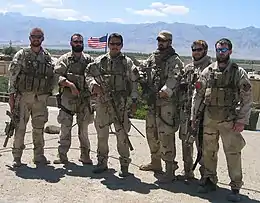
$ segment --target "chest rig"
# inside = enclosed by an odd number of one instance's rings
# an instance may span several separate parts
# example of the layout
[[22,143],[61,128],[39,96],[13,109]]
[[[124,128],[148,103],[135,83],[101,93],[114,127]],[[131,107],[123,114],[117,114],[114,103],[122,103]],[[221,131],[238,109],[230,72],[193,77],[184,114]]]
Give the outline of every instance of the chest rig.
[[67,59],[67,68],[65,73],[65,77],[70,81],[74,83],[78,90],[82,91],[83,90],[86,88],[85,81],[85,70],[87,66],[91,61],[90,59],[83,56],[79,59],[75,59],[73,56],[69,56]]
[[115,93],[117,95],[129,96],[131,92],[131,84],[127,76],[128,69],[127,68],[127,60],[124,55],[122,55],[115,59],[110,59],[109,57],[105,56],[101,59],[101,74],[109,86]]
[[239,99],[238,101],[238,96],[239,90],[237,86],[236,75],[238,71],[238,67],[237,64],[233,63],[230,68],[230,70],[226,71],[214,70],[211,66],[209,69],[209,76],[206,90],[205,95],[205,103],[207,107],[211,113],[212,118],[220,119],[226,119],[230,116],[235,115],[235,110],[237,106]]
[[32,53],[32,51],[28,48],[23,50],[24,65],[21,68],[21,70],[17,78],[16,87],[18,91],[23,92],[34,92],[38,94],[51,94],[53,85],[54,72],[54,67],[51,61],[51,57],[47,51],[43,49],[38,55]]

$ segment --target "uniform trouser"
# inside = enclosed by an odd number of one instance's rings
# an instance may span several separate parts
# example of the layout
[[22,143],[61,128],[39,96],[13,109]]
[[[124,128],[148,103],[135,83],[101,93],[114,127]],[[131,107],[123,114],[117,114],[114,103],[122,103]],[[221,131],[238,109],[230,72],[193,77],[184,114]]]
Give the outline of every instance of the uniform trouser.
[[146,122],[146,136],[147,140],[151,155],[151,159],[154,160],[159,160],[161,159],[160,148],[160,140],[159,142],[157,127],[156,122],[156,118],[155,109],[149,109],[148,113],[147,111]]
[[[182,154],[184,165],[184,170],[185,174],[193,173],[192,172],[193,162],[193,158],[194,148],[193,144],[188,144],[186,141],[188,137],[188,129],[186,129],[187,127],[187,122],[186,118],[184,119],[181,118],[181,120],[179,132],[179,138],[181,139],[182,145]],[[199,130],[198,134],[195,138],[195,143],[197,151],[198,151],[199,147],[199,141],[198,136],[203,136],[203,120],[202,120],[198,130]],[[203,156],[202,156],[199,162],[200,166],[199,170],[202,176],[204,172]]]
[[243,184],[242,177],[241,151],[244,147],[246,143],[241,134],[232,130],[233,121],[229,122],[223,122],[209,121],[205,115],[204,124],[203,146],[204,148],[203,152],[205,171],[204,178],[209,178],[212,182],[216,184],[218,180],[217,177],[217,170],[216,172],[217,167],[219,144],[219,137],[221,137],[224,151],[227,163],[228,171],[229,176],[231,180],[230,185],[232,189],[240,189]]
[[[112,108],[106,103],[104,104],[96,104],[96,116],[94,121],[97,132],[98,143],[97,150],[97,155],[98,163],[101,164],[107,164],[108,158],[109,148],[108,144],[109,132],[109,126],[113,123],[114,123],[115,131],[117,142],[117,148],[119,155],[119,159],[121,166],[127,166],[129,165],[131,161],[130,157],[130,153],[128,144],[126,140],[126,136],[123,129],[115,118],[115,114],[113,108]],[[124,106],[118,106],[118,112],[120,112],[121,119],[123,122],[124,127],[126,130],[129,129],[128,114],[126,109],[124,109]]]
[[[58,117],[58,121],[61,125],[61,131],[58,150],[61,159],[67,159],[67,153],[69,150],[71,146],[71,142],[72,134],[71,136],[73,121],[73,115],[67,113],[60,109]],[[88,136],[88,127],[91,122],[93,122],[93,116],[88,109],[88,105],[86,104],[82,104],[79,113],[76,113],[76,117],[78,128],[78,134],[81,152],[82,153],[88,153],[90,149],[90,142]]]
[[175,161],[176,157],[176,152],[175,133],[179,127],[179,123],[177,118],[176,120],[176,116],[180,116],[175,113],[174,112],[174,107],[172,103],[158,107],[157,110],[156,120],[159,138],[161,155],[162,160],[166,162],[173,162],[174,166],[174,168],[177,168],[177,162]]
[[33,143],[34,147],[33,152],[34,150],[34,161],[41,161],[44,157],[44,144],[45,146],[44,138],[44,134],[43,132],[45,123],[48,121],[48,116],[47,101],[48,95],[36,95],[33,93],[23,93],[19,102],[19,114],[20,120],[18,124],[15,131],[13,144],[12,153],[14,158],[21,158],[24,148],[25,150],[24,140],[26,129],[26,127],[31,115],[32,133]]

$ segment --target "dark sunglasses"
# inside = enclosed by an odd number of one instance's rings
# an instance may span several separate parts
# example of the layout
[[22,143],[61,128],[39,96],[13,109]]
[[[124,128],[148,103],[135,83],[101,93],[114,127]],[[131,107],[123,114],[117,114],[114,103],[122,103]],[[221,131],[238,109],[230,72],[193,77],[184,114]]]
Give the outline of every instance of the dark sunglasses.
[[230,50],[227,48],[217,48],[216,51],[218,53],[222,52],[220,53],[225,53]]
[[197,48],[192,48],[192,52],[197,52],[195,51],[200,52],[204,50],[203,48],[199,48],[195,49]]
[[123,43],[119,42],[117,43],[108,43],[112,46],[115,46],[113,45],[119,46]]
[[79,43],[82,44],[83,42],[84,41],[80,41],[76,40],[71,42],[75,43]]
[[169,41],[161,38],[156,39],[159,41],[157,42],[166,42]]
[[41,39],[43,36],[41,35],[30,35],[31,38]]

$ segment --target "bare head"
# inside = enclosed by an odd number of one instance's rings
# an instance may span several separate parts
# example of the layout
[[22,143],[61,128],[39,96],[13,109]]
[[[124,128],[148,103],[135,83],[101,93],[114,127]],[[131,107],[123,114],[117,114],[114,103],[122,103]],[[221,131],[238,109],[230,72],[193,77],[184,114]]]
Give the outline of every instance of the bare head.
[[208,49],[208,43],[207,45],[206,41],[202,40],[197,40],[193,42],[191,46],[192,54],[193,59],[196,61],[200,60],[202,58],[207,55]]
[[44,33],[42,29],[40,28],[33,28],[30,33],[29,39],[32,47],[40,47],[42,43],[44,40]]
[[215,43],[216,56],[216,60],[217,58],[218,63],[227,63],[229,61],[230,57],[230,56],[232,53],[232,44],[230,40],[226,38],[223,38],[219,40]]
[[76,33],[72,35],[71,38],[70,44],[72,48],[72,51],[76,53],[81,53],[84,49],[84,43],[83,36],[80,34]]
[[110,51],[110,55],[112,56],[116,56],[120,54],[121,52],[121,50],[123,46],[123,39],[122,35],[121,35],[117,33],[112,33],[108,38],[108,47]]

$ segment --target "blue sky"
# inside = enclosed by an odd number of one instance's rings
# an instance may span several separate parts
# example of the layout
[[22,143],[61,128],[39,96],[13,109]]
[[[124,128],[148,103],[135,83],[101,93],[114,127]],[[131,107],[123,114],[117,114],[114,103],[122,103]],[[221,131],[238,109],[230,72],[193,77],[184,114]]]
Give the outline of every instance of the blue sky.
[[260,1],[258,0],[249,0],[248,2],[240,0],[231,0],[225,1],[207,0],[167,0],[163,1],[141,0],[133,0],[129,1],[117,0],[54,0],[0,0],[0,12],[19,12],[25,15],[29,15],[66,20],[76,20],[102,22],[109,21],[129,24],[130,23],[139,23],[163,21],[164,22],[173,22],[190,23],[199,25],[218,26],[223,26],[233,28],[241,28],[251,26],[260,27],[259,15]]

